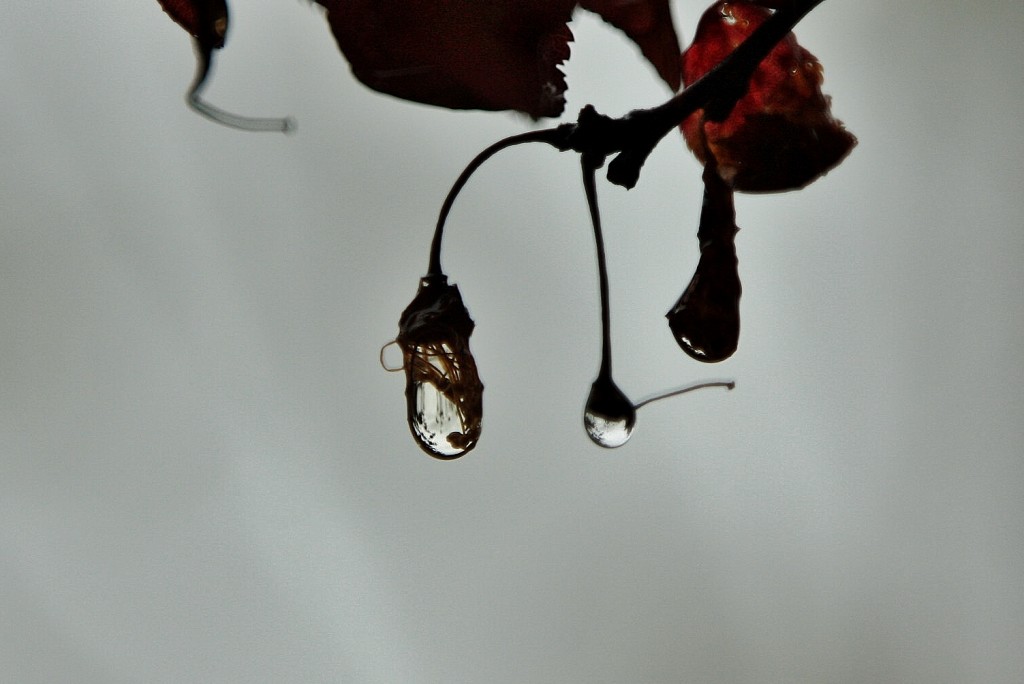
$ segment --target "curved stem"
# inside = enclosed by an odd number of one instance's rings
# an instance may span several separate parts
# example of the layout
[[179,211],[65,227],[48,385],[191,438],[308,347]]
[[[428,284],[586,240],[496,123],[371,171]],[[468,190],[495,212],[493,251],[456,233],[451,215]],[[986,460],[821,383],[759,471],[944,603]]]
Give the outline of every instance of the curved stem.
[[650,396],[634,404],[634,408],[638,409],[647,404],[663,399],[687,393],[696,390],[711,387],[723,387],[729,390],[735,389],[735,381],[710,381],[696,384]]
[[[444,225],[456,197],[475,170],[497,152],[511,146],[531,142],[545,142],[562,151],[570,150],[602,160],[590,170],[602,167],[604,156],[615,154],[608,168],[608,181],[629,189],[636,184],[641,168],[656,145],[675,127],[696,110],[704,108],[709,119],[721,120],[728,116],[736,102],[748,90],[750,77],[775,45],[790,32],[801,19],[825,0],[794,0],[776,11],[745,40],[709,72],[660,106],[644,110],[637,110],[617,119],[599,114],[590,104],[583,108],[576,123],[515,135],[496,142],[477,155],[462,172],[447,195],[440,211],[430,251],[428,275],[442,275],[440,256]],[[250,120],[220,111],[199,100],[198,93],[208,65],[203,65],[204,76],[197,79],[189,95],[192,105],[208,116],[228,125],[276,120]],[[284,127],[273,130],[288,130],[286,118]]]
[[617,155],[609,164],[607,176],[610,182],[630,189],[636,184],[641,168],[654,147],[673,129],[696,110],[704,108],[710,120],[723,120],[749,86],[750,77],[775,45],[790,32],[801,19],[825,0],[794,0],[774,13],[715,67],[662,105],[647,110],[637,110],[617,119],[600,114],[590,105],[583,108],[576,123],[512,136],[494,143],[475,157],[459,176],[442,205],[431,248],[428,275],[441,275],[440,254],[444,224],[457,195],[475,170],[498,151],[521,143],[546,142],[561,151],[571,150],[603,160],[593,168],[600,168],[606,155]]
[[295,121],[292,117],[272,118],[262,118],[248,117],[231,113],[214,106],[205,100],[195,91],[190,91],[187,100],[192,109],[214,122],[236,129],[254,132],[280,132],[289,133],[294,131],[296,127]]
[[436,276],[443,275],[440,263],[440,256],[445,222],[457,196],[470,177],[482,164],[499,151],[520,144],[535,142],[545,142],[563,150],[560,133],[562,126],[556,128],[544,129],[511,136],[498,141],[482,151],[469,163],[456,180],[445,199],[440,210],[431,246],[427,276]]
[[197,57],[197,66],[196,75],[186,95],[186,101],[193,110],[216,122],[229,127],[242,130],[258,132],[292,132],[296,126],[294,119],[290,117],[276,118],[262,118],[241,116],[221,109],[209,103],[201,97],[200,92],[204,87],[212,66],[212,48],[202,46],[197,43],[196,47]]
[[610,321],[609,287],[602,231],[596,192],[595,175],[596,169],[602,165],[604,159],[596,160],[584,153],[581,157],[581,164],[584,188],[592,221],[598,266],[599,286],[601,313],[602,341],[602,358],[599,373],[599,378],[610,378],[612,361],[610,336],[611,332]]

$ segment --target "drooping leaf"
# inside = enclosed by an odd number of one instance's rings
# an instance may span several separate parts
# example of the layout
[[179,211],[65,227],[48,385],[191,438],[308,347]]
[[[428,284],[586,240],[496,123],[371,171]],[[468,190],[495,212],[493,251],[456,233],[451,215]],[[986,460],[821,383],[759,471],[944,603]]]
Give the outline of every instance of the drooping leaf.
[[[791,32],[769,54],[752,76],[748,90],[723,122],[706,121],[701,109],[685,120],[681,127],[688,145],[702,162],[713,161],[721,175],[735,190],[751,192],[775,192],[801,188],[837,166],[856,144],[856,139],[830,113],[830,98],[822,93],[823,72],[819,61],[798,43]],[[699,23],[693,44],[682,54],[684,83],[691,83],[713,68],[772,14],[770,10],[748,0],[717,2],[705,12]]]
[[571,35],[565,28],[575,3],[571,0],[536,0],[529,2],[462,0],[317,0],[328,9],[328,20],[336,40],[357,78],[372,89],[405,99],[456,109],[516,109],[536,117],[557,115],[563,108],[564,77],[558,67],[568,56]]
[[[564,109],[565,77],[559,66],[569,58],[572,35],[567,25],[578,2],[570,0],[316,0],[327,9],[331,29],[356,78],[374,90],[409,100],[455,109],[518,110],[535,118],[559,116]],[[591,0],[583,5],[600,14],[635,40],[659,73],[673,88],[679,84],[678,45],[666,0]]]

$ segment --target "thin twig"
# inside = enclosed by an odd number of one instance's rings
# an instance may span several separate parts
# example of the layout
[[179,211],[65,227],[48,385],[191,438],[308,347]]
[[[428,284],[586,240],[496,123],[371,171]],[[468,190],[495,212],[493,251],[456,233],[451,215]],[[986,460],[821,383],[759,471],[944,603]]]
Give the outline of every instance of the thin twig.
[[735,381],[710,381],[696,384],[650,396],[634,404],[634,408],[638,409],[647,404],[663,399],[691,392],[695,390],[712,387],[723,387],[729,390],[735,389]]
[[439,214],[431,247],[428,275],[441,275],[440,256],[444,224],[457,195],[475,170],[497,152],[511,146],[531,142],[544,142],[561,151],[571,150],[594,159],[615,155],[608,165],[608,181],[628,189],[635,186],[644,163],[657,144],[697,109],[704,109],[707,120],[721,120],[728,116],[735,104],[747,91],[751,75],[780,40],[785,37],[802,18],[825,0],[794,0],[791,4],[777,10],[735,49],[710,71],[663,104],[653,108],[636,110],[618,119],[599,114],[590,104],[581,110],[576,123],[524,133],[500,140],[479,153],[461,173],[446,197]]

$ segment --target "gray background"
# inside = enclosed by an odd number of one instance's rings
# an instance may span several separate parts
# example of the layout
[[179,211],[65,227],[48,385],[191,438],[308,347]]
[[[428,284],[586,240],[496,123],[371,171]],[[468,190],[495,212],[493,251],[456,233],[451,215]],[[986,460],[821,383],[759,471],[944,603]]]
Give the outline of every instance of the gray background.
[[[617,380],[634,397],[705,378],[735,377],[739,387],[671,399],[642,409],[633,441],[616,452],[593,447],[579,416],[599,355],[595,260],[575,158],[540,147],[509,150],[475,176],[453,212],[444,263],[479,325],[472,344],[486,384],[484,438],[476,451],[457,463],[434,462],[415,447],[404,424],[403,379],[380,370],[376,356],[417,288],[439,202],[464,163],[490,142],[533,125],[513,115],[447,112],[385,98],[354,83],[319,12],[303,2],[235,1],[231,33],[208,93],[212,102],[246,114],[297,116],[296,136],[239,134],[188,112],[181,98],[194,70],[190,39],[151,2],[9,3],[0,17],[0,164],[0,680],[13,682],[1018,682],[1024,679],[1024,355],[1022,341],[1024,5],[1017,1],[826,2],[797,29],[804,45],[822,59],[835,112],[861,140],[842,167],[801,193],[739,199],[743,334],[737,356],[720,366],[703,367],[678,351],[663,318],[695,267],[701,170],[677,137],[661,144],[633,192],[600,184],[610,265]],[[579,18],[569,75],[569,116],[589,101],[611,115],[659,102],[667,95],[630,43],[594,18]],[[689,41],[703,5],[688,0],[675,7],[680,35]]]

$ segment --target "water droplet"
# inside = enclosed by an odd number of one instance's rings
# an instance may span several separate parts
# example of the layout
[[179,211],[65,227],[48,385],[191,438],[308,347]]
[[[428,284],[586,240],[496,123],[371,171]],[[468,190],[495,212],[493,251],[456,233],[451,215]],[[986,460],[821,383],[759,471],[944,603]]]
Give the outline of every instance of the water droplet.
[[478,393],[473,397],[454,395],[450,384],[423,381],[413,383],[409,390],[409,422],[412,433],[421,447],[433,456],[443,459],[452,459],[460,457],[474,447],[480,432],[480,423],[473,421],[472,416],[481,414],[480,400],[483,394]]
[[407,420],[411,431],[419,446],[430,455],[442,459],[454,459],[470,451],[477,443],[481,430],[483,388],[468,344],[474,326],[464,306],[457,286],[447,284],[444,275],[423,278],[416,296],[403,313],[399,325],[400,331],[396,341],[403,351],[406,382]]
[[705,187],[698,234],[700,245],[700,257],[696,271],[685,291],[671,310],[666,314],[671,329],[680,347],[694,359],[704,362],[717,362],[729,358],[737,349],[740,329],[739,301],[742,289],[739,277],[735,244],[736,228],[732,189],[722,180],[713,164],[708,163],[705,168],[703,176]]
[[740,329],[739,302],[741,291],[734,245],[730,243],[713,243],[703,248],[696,272],[680,299],[667,315],[670,327],[680,347],[693,358],[708,363],[722,361],[730,357],[737,349]]
[[629,440],[636,424],[636,412],[633,404],[609,377],[600,376],[593,384],[586,405],[584,415],[584,426],[591,440],[602,447],[613,448],[621,446]]

